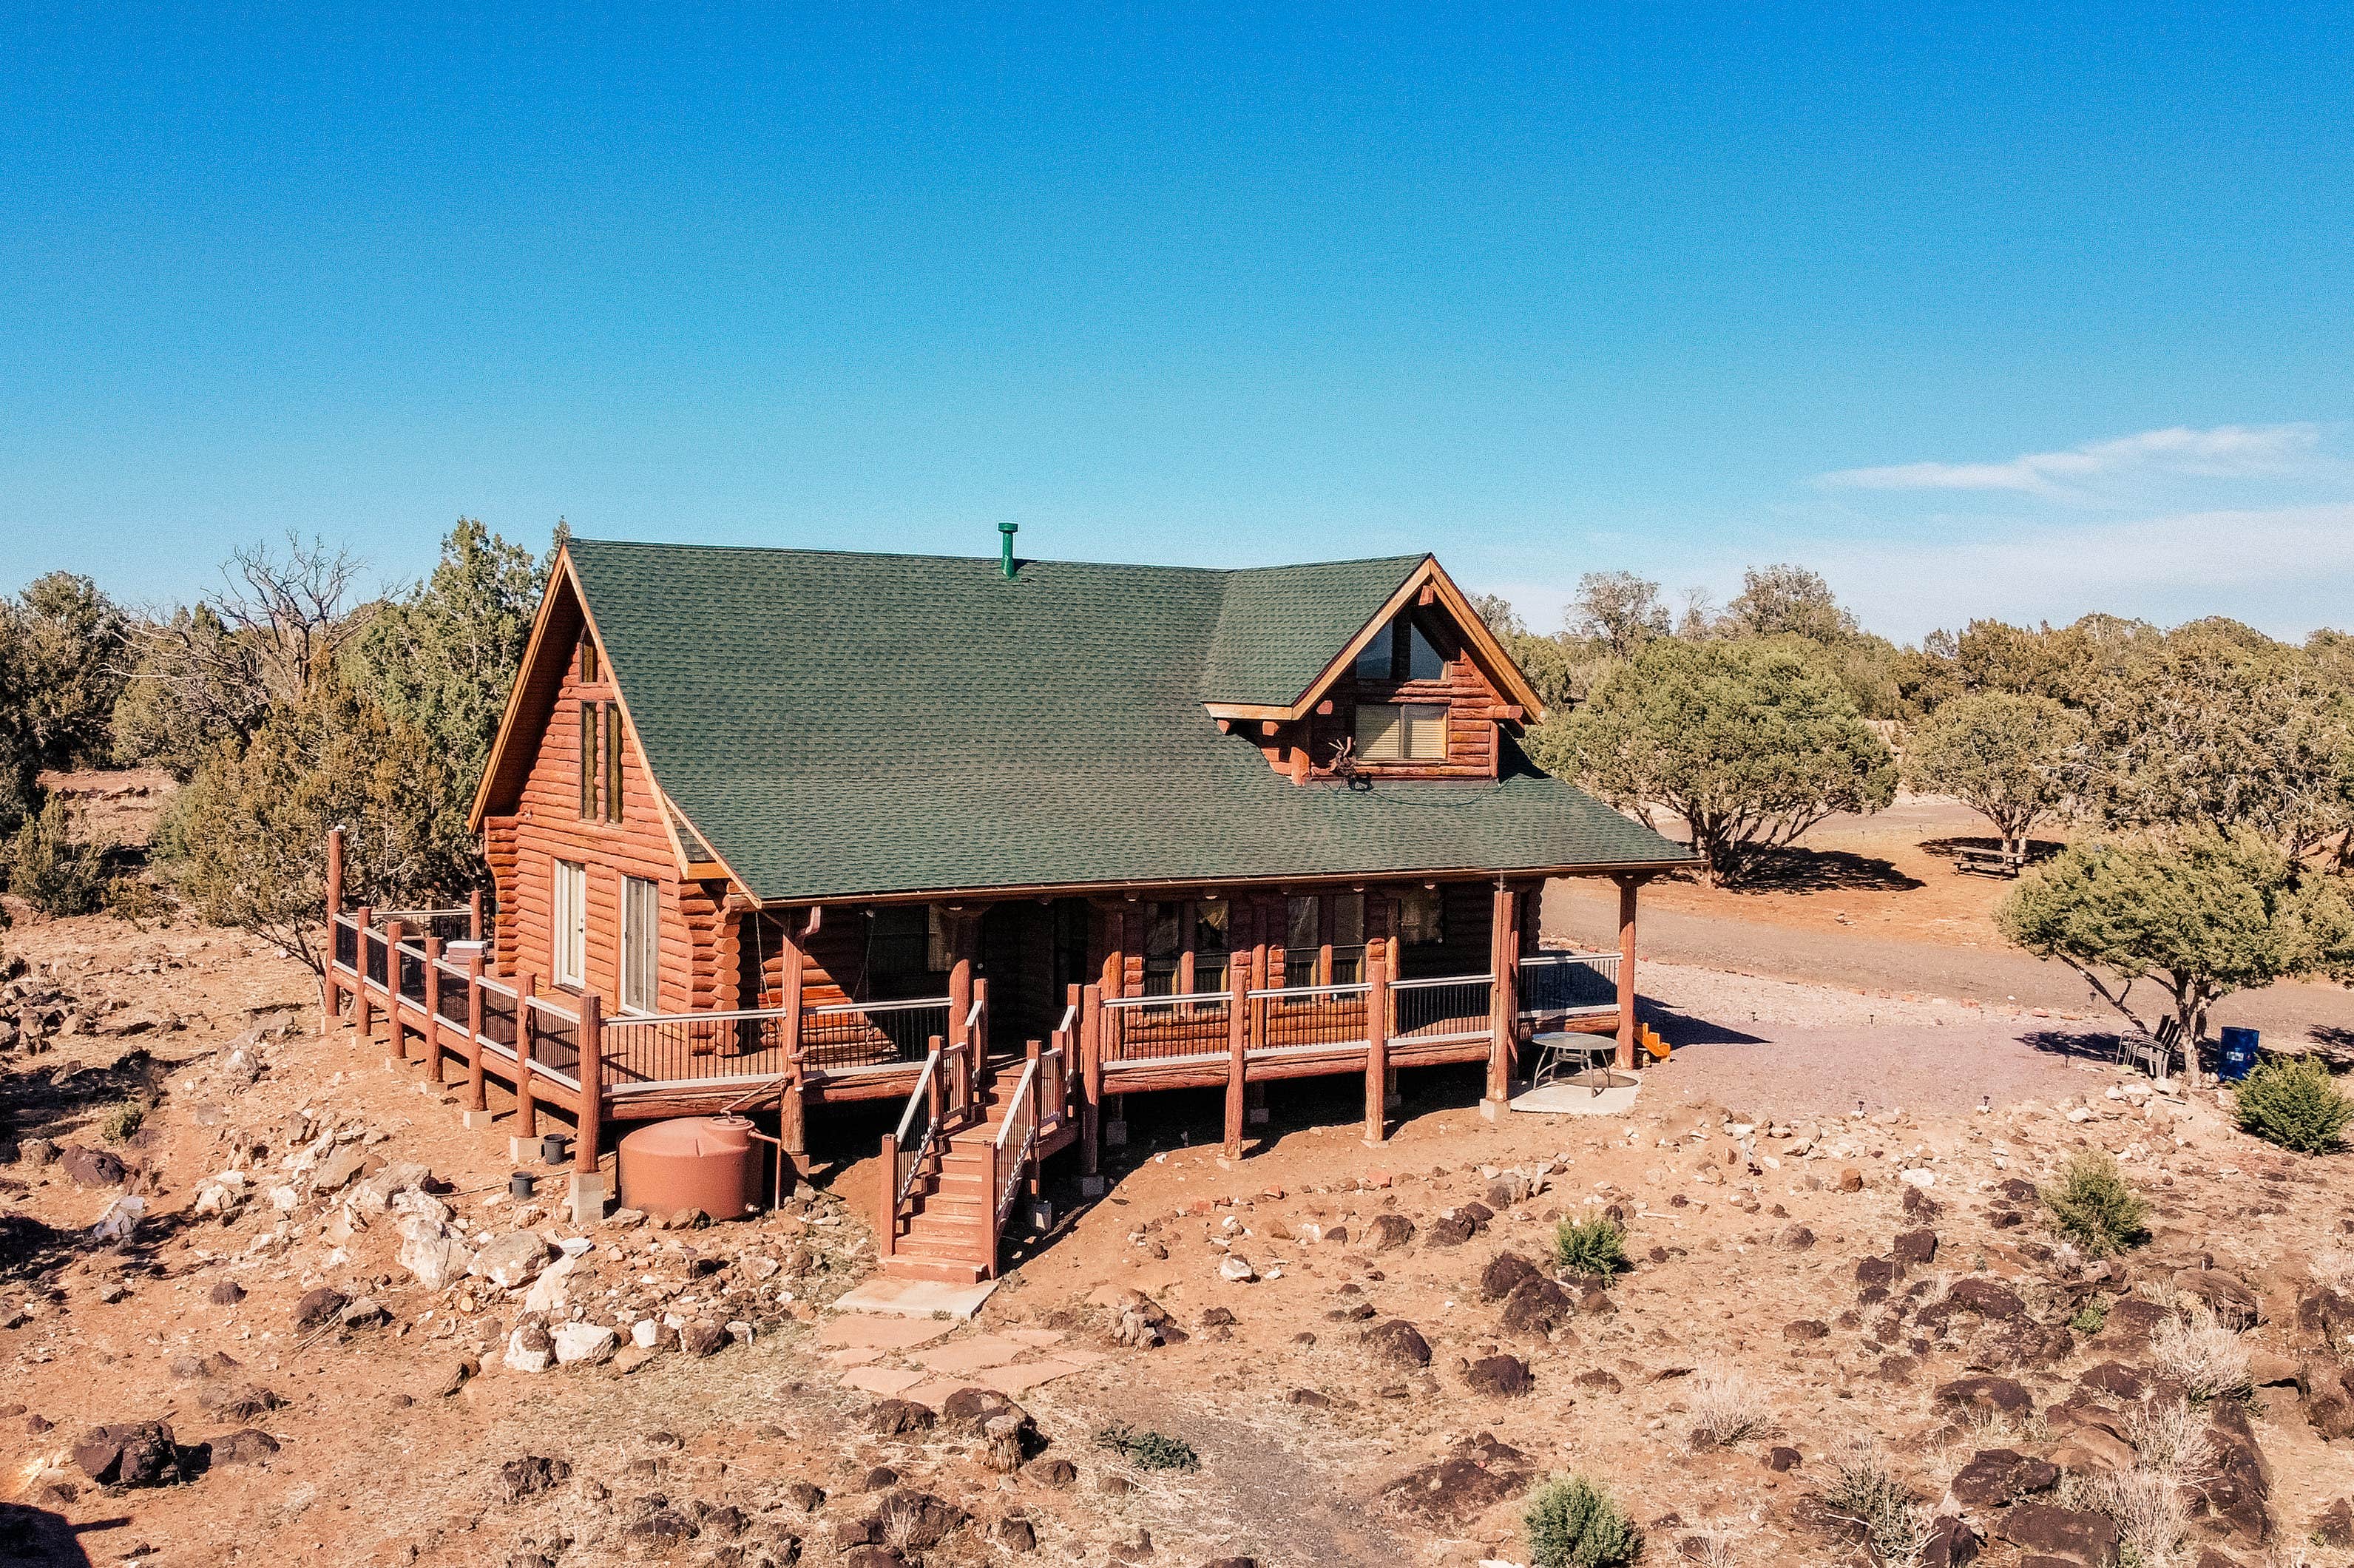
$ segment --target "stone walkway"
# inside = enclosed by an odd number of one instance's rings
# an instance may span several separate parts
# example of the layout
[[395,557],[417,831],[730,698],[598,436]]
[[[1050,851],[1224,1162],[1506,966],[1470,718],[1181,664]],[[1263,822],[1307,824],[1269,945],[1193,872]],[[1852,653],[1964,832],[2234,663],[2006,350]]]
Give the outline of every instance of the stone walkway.
[[900,1398],[935,1408],[961,1388],[980,1386],[1016,1399],[1031,1389],[1108,1360],[1105,1353],[1065,1345],[1066,1334],[1049,1330],[1011,1330],[956,1336],[967,1326],[952,1322],[843,1314],[828,1320],[817,1341],[845,1385],[882,1397]]

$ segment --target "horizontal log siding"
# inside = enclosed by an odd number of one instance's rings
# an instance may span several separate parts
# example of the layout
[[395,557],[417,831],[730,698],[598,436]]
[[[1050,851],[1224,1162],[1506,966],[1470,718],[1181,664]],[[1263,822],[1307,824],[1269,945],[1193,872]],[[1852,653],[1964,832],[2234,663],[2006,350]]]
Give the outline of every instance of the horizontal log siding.
[[642,877],[659,885],[658,1007],[666,1012],[709,1006],[717,988],[715,965],[716,905],[702,884],[682,884],[654,790],[631,736],[623,736],[623,821],[579,817],[579,702],[611,700],[610,682],[580,684],[577,647],[569,654],[557,699],[533,748],[512,830],[515,852],[511,891],[502,884],[498,956],[503,973],[538,973],[544,991],[551,989],[553,863],[562,858],[588,867],[586,980],[613,1012],[619,1008],[620,905],[623,875]]

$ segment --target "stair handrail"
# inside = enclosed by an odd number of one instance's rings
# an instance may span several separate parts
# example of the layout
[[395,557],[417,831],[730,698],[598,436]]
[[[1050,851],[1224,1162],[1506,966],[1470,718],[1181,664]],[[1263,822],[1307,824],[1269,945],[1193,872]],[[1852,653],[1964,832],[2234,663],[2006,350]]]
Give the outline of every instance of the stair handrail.
[[993,1144],[991,1259],[993,1267],[1000,1235],[1035,1148],[1036,1131],[1036,1090],[1039,1063],[1034,1057],[1026,1062]]
[[[906,1202],[926,1155],[940,1136],[940,1118],[933,1111],[935,1074],[942,1054],[937,1049],[929,1053],[896,1131],[894,1145],[896,1160],[894,1203],[885,1222],[895,1224],[898,1209]],[[913,1135],[919,1109],[924,1112],[928,1122],[919,1139]]]

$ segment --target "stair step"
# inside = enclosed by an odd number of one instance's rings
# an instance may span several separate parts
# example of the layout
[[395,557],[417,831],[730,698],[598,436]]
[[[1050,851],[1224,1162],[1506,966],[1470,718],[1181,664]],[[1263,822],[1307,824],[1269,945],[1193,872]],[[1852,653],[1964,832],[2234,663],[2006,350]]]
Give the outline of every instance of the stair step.
[[937,1281],[962,1285],[977,1284],[986,1275],[981,1266],[966,1261],[895,1255],[881,1260],[881,1270],[895,1277]]
[[903,1238],[892,1256],[943,1262],[960,1263],[976,1267],[980,1266],[981,1251],[970,1245],[960,1241],[931,1240],[925,1238]]
[[963,1235],[982,1235],[989,1228],[989,1216],[985,1211],[965,1212],[934,1210],[919,1213],[907,1221],[907,1234],[918,1236]]

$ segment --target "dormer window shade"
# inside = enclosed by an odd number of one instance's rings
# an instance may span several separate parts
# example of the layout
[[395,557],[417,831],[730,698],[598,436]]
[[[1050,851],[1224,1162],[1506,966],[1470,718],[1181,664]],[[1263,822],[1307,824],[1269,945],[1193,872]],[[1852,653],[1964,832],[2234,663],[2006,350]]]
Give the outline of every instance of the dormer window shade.
[[1356,756],[1369,761],[1439,760],[1445,758],[1447,706],[1439,704],[1373,704],[1360,705],[1356,717]]

